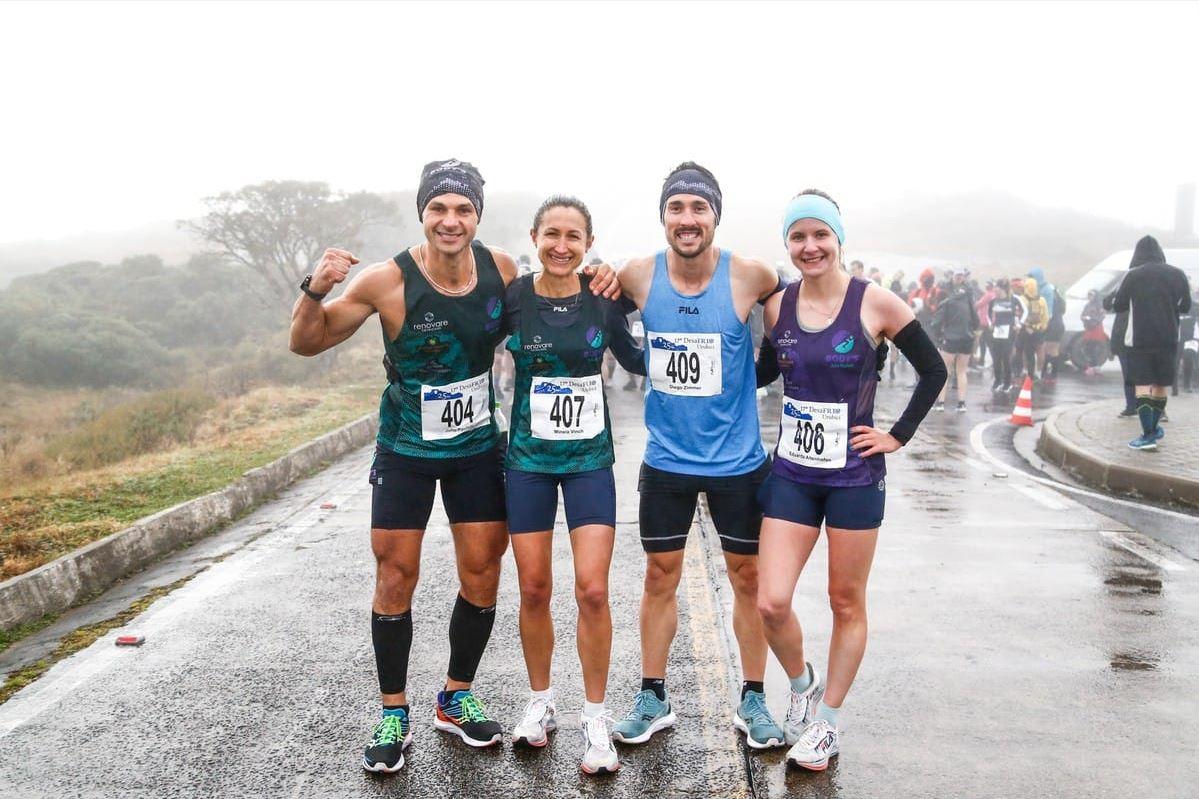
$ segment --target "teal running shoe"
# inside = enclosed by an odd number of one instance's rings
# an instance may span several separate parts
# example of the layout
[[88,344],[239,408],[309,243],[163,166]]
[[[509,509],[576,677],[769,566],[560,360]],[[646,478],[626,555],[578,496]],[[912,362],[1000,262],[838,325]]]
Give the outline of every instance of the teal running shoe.
[[1141,436],[1128,442],[1128,447],[1136,450],[1149,451],[1157,450],[1157,438],[1152,434],[1148,436]]
[[372,731],[372,743],[366,748],[363,758],[363,769],[374,772],[394,773],[402,768],[405,762],[403,751],[411,744],[412,736],[410,721],[406,712],[402,711],[398,714],[385,715]]
[[639,744],[648,741],[652,735],[659,731],[673,726],[676,721],[668,696],[665,701],[659,700],[652,690],[643,690],[637,694],[632,707],[628,714],[614,726],[612,736],[615,740],[628,744]]
[[785,733],[772,717],[766,704],[764,693],[750,690],[746,692],[733,718],[733,725],[746,735],[746,744],[753,749],[765,749],[785,745]]

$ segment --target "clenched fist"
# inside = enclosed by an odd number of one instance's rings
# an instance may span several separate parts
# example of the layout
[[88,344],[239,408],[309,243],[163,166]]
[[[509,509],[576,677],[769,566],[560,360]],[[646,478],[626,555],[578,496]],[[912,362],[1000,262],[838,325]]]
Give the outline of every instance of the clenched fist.
[[309,287],[314,293],[323,294],[330,292],[334,286],[345,280],[351,267],[359,262],[358,258],[348,251],[335,248],[327,248],[324,253],[319,264],[314,271]]

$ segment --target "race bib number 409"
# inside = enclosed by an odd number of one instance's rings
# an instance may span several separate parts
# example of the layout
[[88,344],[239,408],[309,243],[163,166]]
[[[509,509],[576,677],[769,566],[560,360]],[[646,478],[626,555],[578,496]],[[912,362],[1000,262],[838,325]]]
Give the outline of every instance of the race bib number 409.
[[779,456],[803,466],[826,469],[836,469],[844,467],[846,462],[848,426],[848,407],[846,403],[826,403],[797,400],[784,396],[781,416],[781,431],[777,449]]
[[422,436],[423,440],[440,440],[452,438],[465,432],[490,424],[491,414],[489,399],[489,374],[485,372],[475,377],[442,386],[421,385],[421,414]]
[[532,377],[530,393],[530,424],[532,436],[539,439],[552,440],[583,440],[593,438],[604,431],[604,398],[599,375],[579,378],[559,377],[552,378]]
[[722,392],[721,334],[717,333],[660,333],[647,331],[647,342],[650,354],[649,365],[649,375],[653,390],[668,394],[683,396],[715,396]]

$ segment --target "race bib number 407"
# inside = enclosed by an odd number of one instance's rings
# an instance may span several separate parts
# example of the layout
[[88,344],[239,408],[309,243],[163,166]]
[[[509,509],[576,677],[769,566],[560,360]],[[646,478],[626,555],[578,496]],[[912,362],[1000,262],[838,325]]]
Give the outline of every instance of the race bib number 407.
[[532,436],[539,439],[552,440],[583,440],[593,438],[604,431],[604,398],[599,375],[579,378],[559,377],[552,378],[532,377],[530,393],[530,424]]
[[421,385],[421,414],[422,436],[423,440],[442,440],[452,438],[465,432],[490,424],[491,412],[489,397],[489,374],[485,372],[475,377],[442,386]]
[[649,375],[653,390],[667,394],[696,397],[719,395],[722,390],[721,334],[717,333],[660,333],[647,331],[646,336],[650,354],[649,363]]
[[802,401],[784,396],[781,415],[781,431],[777,449],[779,456],[798,464],[812,468],[835,469],[844,467],[846,462],[848,425],[848,407],[846,403],[829,403]]

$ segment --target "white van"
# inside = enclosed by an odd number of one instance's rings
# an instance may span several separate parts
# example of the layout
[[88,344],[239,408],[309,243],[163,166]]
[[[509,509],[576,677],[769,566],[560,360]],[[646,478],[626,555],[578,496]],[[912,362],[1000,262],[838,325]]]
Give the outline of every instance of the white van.
[[[1088,293],[1092,290],[1097,290],[1101,298],[1116,291],[1128,268],[1134,251],[1130,249],[1112,254],[1101,261],[1065,291],[1066,307],[1064,317],[1065,333],[1062,343],[1062,351],[1076,367],[1081,369],[1085,364],[1081,348],[1083,327],[1081,320],[1081,314],[1086,304]],[[1199,249],[1183,249],[1165,248],[1166,262],[1181,269],[1187,274],[1192,292],[1199,286]],[[1104,328],[1110,337],[1115,314],[1108,312],[1104,320]]]

